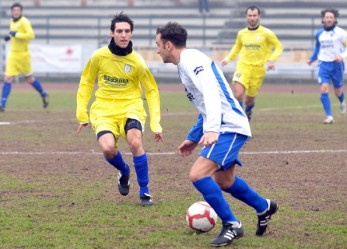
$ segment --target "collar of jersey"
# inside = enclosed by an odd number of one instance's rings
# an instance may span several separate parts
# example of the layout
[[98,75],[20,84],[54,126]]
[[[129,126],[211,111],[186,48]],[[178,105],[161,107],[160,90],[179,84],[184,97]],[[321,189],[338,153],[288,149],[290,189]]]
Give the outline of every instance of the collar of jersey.
[[336,25],[332,25],[334,26],[328,27],[324,26],[324,30],[326,31],[330,31],[334,29]]
[[108,46],[108,47],[113,54],[120,56],[125,56],[131,53],[132,51],[132,43],[131,40],[126,48],[122,48],[116,45],[114,42],[113,38],[112,38]]
[[248,27],[248,30],[253,31],[258,29],[260,25],[256,26],[258,27],[252,28]]
[[16,22],[21,19],[22,15],[17,18],[14,18],[12,17],[13,22]]

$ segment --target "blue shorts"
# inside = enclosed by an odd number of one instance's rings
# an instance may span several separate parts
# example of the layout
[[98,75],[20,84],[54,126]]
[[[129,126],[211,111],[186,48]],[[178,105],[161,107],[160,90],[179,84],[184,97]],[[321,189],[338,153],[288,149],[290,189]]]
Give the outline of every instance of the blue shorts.
[[332,82],[335,89],[336,88],[341,88],[343,85],[344,64],[342,61],[342,63],[334,62],[326,62],[320,61],[319,64],[318,76],[318,80],[319,84]]
[[219,170],[227,170],[235,164],[242,166],[242,164],[238,157],[239,152],[249,137],[245,135],[234,133],[221,133],[216,144],[207,147],[203,147],[200,153],[200,156],[207,158],[215,162],[219,165]]

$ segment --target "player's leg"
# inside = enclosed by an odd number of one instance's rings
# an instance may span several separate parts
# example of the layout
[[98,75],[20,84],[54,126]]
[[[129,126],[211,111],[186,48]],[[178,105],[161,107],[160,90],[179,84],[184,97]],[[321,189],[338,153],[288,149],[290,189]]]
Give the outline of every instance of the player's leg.
[[256,67],[251,69],[251,73],[249,81],[248,87],[245,94],[246,95],[245,100],[245,106],[246,104],[245,111],[247,116],[250,122],[252,115],[253,109],[255,105],[255,99],[257,95],[265,77],[265,71],[264,67]]
[[97,137],[99,145],[106,160],[110,164],[114,167],[119,170],[118,183],[119,192],[124,196],[129,193],[130,185],[129,181],[130,173],[130,169],[123,159],[121,152],[117,148],[116,143],[116,139],[114,135],[110,130],[104,130],[97,133]]
[[49,105],[48,99],[48,95],[44,90],[40,81],[34,77],[33,77],[31,64],[31,60],[30,53],[26,52],[28,53],[23,53],[22,56],[21,60],[19,64],[20,70],[24,76],[27,83],[29,83],[40,95],[42,99],[44,109],[45,108]]
[[10,95],[12,87],[12,85],[14,78],[13,76],[9,76],[5,75],[4,79],[4,83],[3,83],[1,99],[0,112],[4,112],[5,110],[9,95]]
[[27,83],[31,84],[34,89],[39,93],[42,99],[43,105],[44,109],[45,108],[48,106],[49,102],[48,95],[44,90],[39,80],[32,76],[31,73],[30,74],[25,76],[25,79]]
[[193,184],[196,189],[202,194],[204,198],[216,212],[222,221],[223,225],[222,229],[219,235],[214,238],[211,242],[211,245],[216,246],[222,246],[231,243],[233,239],[237,239],[243,236],[243,229],[240,221],[236,217],[232,211],[228,203],[225,199],[223,195],[222,191],[218,184],[213,180],[212,176],[217,169],[217,163],[211,160],[204,157],[200,156],[195,162],[192,167],[190,172],[189,177]]
[[343,89],[343,81],[344,67],[344,63],[336,63],[338,62],[334,63],[335,68],[333,73],[331,74],[332,80],[333,85],[335,94],[338,99],[340,103],[340,112],[341,114],[345,114],[346,112],[346,108],[345,95]]
[[320,86],[320,93],[321,91],[320,98],[321,102],[326,115],[326,119],[322,122],[325,124],[332,124],[334,121],[332,114],[330,97],[329,96],[329,86],[331,78],[331,74],[334,68],[333,67],[333,63],[329,62],[321,62],[319,65],[318,75],[318,79]]
[[149,173],[148,158],[146,154],[142,145],[142,136],[143,126],[138,120],[134,119],[129,119],[126,121],[125,130],[127,139],[130,150],[133,155],[133,160],[139,186],[140,186],[140,194],[139,192],[140,200],[140,204],[144,206],[152,205],[153,204],[149,188]]
[[[217,143],[212,146],[204,147],[201,152],[200,156],[193,166],[190,173],[190,178],[194,185],[203,195],[205,199],[215,210],[223,222],[223,227],[221,232],[211,243],[212,245],[217,246],[223,245],[231,243],[233,239],[239,238],[243,236],[243,231],[241,223],[235,216],[223,195],[222,190],[219,184],[221,183],[219,176],[229,173],[227,181],[228,181],[232,184],[234,173],[234,163],[241,164],[238,159],[238,153],[248,138],[247,136],[234,133],[224,133],[219,135]],[[221,166],[216,173],[219,164]],[[214,176],[215,180],[210,176]]]
[[325,124],[332,124],[334,121],[332,114],[330,97],[329,96],[329,83],[324,82],[326,83],[320,83],[320,89],[321,93],[320,98],[322,105],[326,115],[326,119],[322,122]]
[[18,75],[20,72],[17,65],[20,61],[19,57],[10,52],[8,58],[7,58],[5,74],[4,81],[2,89],[1,102],[0,111],[4,113],[5,110],[9,95],[10,95],[12,87],[12,84],[14,80],[14,76]]

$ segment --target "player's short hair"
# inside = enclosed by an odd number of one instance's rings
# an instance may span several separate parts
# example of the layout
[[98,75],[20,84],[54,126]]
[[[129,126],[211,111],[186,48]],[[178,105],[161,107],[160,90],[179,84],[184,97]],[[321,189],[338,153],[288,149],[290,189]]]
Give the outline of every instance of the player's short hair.
[[22,10],[23,10],[23,6],[19,3],[14,3],[13,5],[12,3],[11,10],[16,7],[18,7]]
[[[338,10],[337,9],[329,8],[331,9],[327,8],[329,9],[325,9],[321,11],[321,18],[323,19],[325,17],[326,13],[331,13],[333,14],[335,19],[337,19],[340,15]],[[335,21],[335,26],[337,23],[337,21]],[[323,20],[322,23],[324,24]]]
[[126,22],[130,25],[131,31],[132,33],[134,28],[134,23],[132,19],[130,19],[128,15],[124,14],[123,15],[123,11],[119,14],[114,16],[112,20],[111,19],[111,24],[110,29],[113,33],[115,29],[115,24],[121,22]]
[[248,10],[257,10],[259,15],[261,14],[261,12],[259,8],[257,6],[253,5],[248,7],[247,8],[245,12],[247,15]]
[[188,34],[185,28],[176,22],[168,22],[165,26],[159,27],[157,29],[156,34],[161,34],[161,38],[165,43],[165,41],[169,41],[175,45],[175,47],[180,48],[185,48],[188,35]]

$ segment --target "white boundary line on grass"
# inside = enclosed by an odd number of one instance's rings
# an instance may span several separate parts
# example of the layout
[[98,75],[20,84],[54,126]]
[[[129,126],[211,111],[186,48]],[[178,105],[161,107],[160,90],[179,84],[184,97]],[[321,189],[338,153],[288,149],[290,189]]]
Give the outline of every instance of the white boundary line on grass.
[[[88,152],[70,151],[62,151],[40,152],[29,152],[11,151],[5,152],[7,151],[0,151],[0,155],[102,155],[102,153],[93,151]],[[275,154],[299,154],[320,153],[346,153],[347,149],[343,149],[339,150],[305,150],[283,151],[258,151],[240,152],[240,154],[249,155]],[[148,155],[155,156],[177,155],[179,155],[175,152],[147,152]],[[131,153],[122,153],[126,155],[131,155]]]

